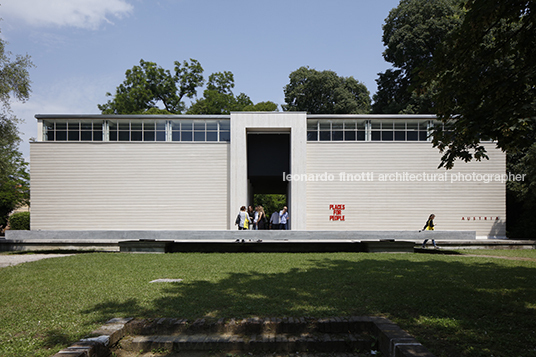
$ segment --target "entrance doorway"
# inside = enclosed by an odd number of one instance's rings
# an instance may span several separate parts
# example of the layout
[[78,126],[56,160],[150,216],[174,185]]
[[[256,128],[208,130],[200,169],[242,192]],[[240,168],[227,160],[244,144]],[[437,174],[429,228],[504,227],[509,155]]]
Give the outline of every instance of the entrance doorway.
[[[290,133],[264,133],[252,132],[247,134],[247,164],[248,186],[248,200],[251,205],[263,205],[268,219],[274,210],[280,210],[284,207],[276,207],[275,204],[264,207],[268,202],[285,202],[282,204],[288,206],[289,188],[290,190],[289,181],[283,180],[283,176],[290,173]],[[283,201],[280,195],[284,195]]]

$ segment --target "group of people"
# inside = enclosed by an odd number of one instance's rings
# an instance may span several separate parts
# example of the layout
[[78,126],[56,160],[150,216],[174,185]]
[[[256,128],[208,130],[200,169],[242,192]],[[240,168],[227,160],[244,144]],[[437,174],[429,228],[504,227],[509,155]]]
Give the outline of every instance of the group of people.
[[[268,221],[263,207],[259,205],[255,209],[251,206],[246,210],[246,206],[242,206],[235,222],[239,230],[263,230],[267,229],[274,230],[287,230],[289,218],[288,210],[286,206],[280,211],[274,211]],[[429,217],[422,230],[434,230],[434,223],[433,221],[436,215],[432,214]],[[422,248],[424,249],[429,239],[427,237],[422,244]],[[434,248],[438,249],[435,240],[431,238]]]
[[268,229],[275,230],[287,230],[289,218],[288,210],[286,206],[280,211],[276,211],[271,215],[269,221],[266,215],[263,207],[259,205],[254,208],[250,205],[246,210],[246,206],[242,206],[235,222],[239,230],[264,230]]

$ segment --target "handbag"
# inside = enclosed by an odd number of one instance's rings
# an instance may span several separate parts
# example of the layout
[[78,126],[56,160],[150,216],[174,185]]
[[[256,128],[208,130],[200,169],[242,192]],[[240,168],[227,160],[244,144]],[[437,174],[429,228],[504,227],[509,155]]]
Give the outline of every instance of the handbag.
[[236,226],[237,225],[239,225],[240,221],[240,215],[239,213],[235,221]]

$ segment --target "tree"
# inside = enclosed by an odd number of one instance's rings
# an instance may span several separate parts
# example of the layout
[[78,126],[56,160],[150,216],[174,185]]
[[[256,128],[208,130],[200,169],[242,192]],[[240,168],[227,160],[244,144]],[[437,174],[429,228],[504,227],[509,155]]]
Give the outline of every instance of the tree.
[[306,67],[301,67],[289,75],[290,81],[284,88],[285,99],[286,105],[282,106],[284,111],[305,111],[312,114],[361,114],[370,112],[370,94],[365,85],[359,82],[352,77],[340,77],[333,71],[328,70],[320,71]]
[[494,140],[499,148],[511,154],[526,151],[536,140],[536,73],[534,65],[536,61],[536,2],[517,0],[469,0],[466,5],[466,14],[462,24],[438,53],[434,60],[434,67],[429,76],[429,81],[437,83],[436,92],[433,98],[439,118],[443,121],[445,128],[435,129],[433,142],[444,154],[442,158],[442,165],[450,169],[457,159],[467,161],[487,158],[486,151],[480,141],[487,140]]
[[278,106],[276,103],[269,101],[263,101],[265,102],[260,102],[256,104],[252,105],[248,105],[243,108],[243,111],[259,112],[262,111],[267,112],[271,112],[278,111]]
[[[139,66],[135,66],[131,69],[127,70],[125,74],[126,78],[122,84],[118,86],[112,100],[97,106],[103,114],[144,114],[148,111],[165,113],[180,114],[185,110],[184,97],[193,98],[197,93],[197,88],[203,85],[203,69],[198,61],[194,59],[182,62],[174,61],[174,73],[159,66],[155,63],[141,60]],[[112,93],[106,93],[107,96],[112,97]],[[163,110],[158,105],[163,105]]]
[[254,105],[250,98],[245,94],[241,93],[236,97],[231,90],[235,87],[234,80],[234,76],[232,72],[226,71],[214,73],[210,75],[207,83],[207,87],[203,94],[203,98],[198,99],[188,110],[187,114],[228,114],[234,111],[273,111],[277,109],[277,104],[270,102],[262,102]]
[[507,154],[507,171],[512,174],[517,175],[522,175],[523,180],[515,181],[507,181],[507,230],[509,238],[533,238],[536,234],[536,227],[533,223],[536,210],[536,144],[534,144],[523,153],[511,154]]
[[0,232],[7,224],[7,218],[14,209],[23,204],[29,204],[29,176],[26,170],[26,164],[18,148],[21,139],[17,125],[19,121],[12,113],[9,101],[13,98],[25,102],[29,97],[31,89],[28,69],[33,66],[29,56],[16,55],[13,60],[11,53],[5,49],[6,43],[0,39],[0,101],[1,105],[0,116]]
[[384,73],[378,73],[379,77],[376,81],[378,85],[378,90],[374,97],[373,112],[381,114],[403,114],[432,113],[431,87],[426,89],[422,79],[423,74],[429,70],[432,59],[437,48],[446,38],[461,23],[462,15],[460,0],[402,0],[398,6],[391,11],[385,21],[382,40],[386,48],[383,54],[385,60],[395,66]]

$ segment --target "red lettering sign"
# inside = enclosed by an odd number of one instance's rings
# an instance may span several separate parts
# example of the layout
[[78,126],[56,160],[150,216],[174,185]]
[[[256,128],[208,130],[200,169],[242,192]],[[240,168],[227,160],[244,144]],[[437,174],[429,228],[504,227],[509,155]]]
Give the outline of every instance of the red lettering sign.
[[329,220],[332,221],[345,221],[345,216],[342,214],[345,209],[345,205],[343,204],[330,204],[328,208],[334,212],[329,216]]

